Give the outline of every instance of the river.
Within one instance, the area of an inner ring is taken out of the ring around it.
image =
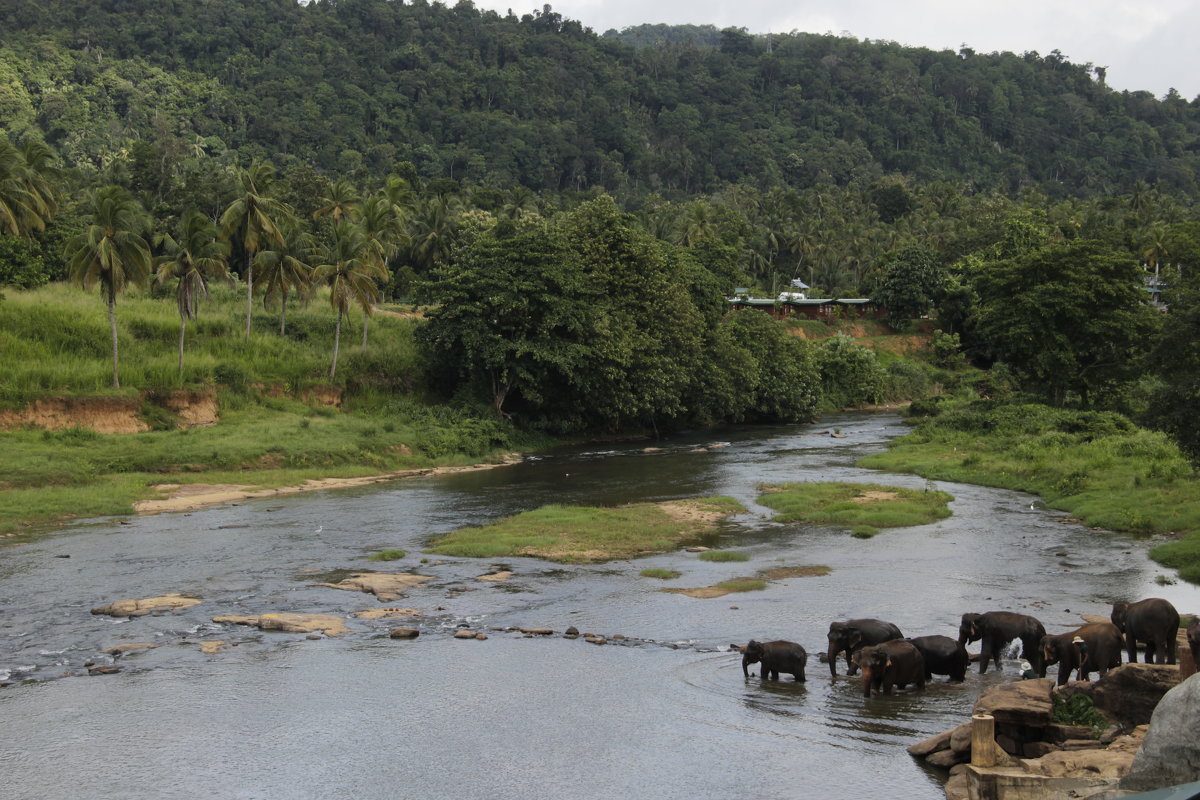
[[[906,430],[894,414],[844,414],[804,426],[738,429],[673,437],[647,452],[647,442],[562,449],[505,468],[215,507],[200,512],[75,523],[27,545],[0,550],[0,679],[15,683],[0,690],[0,795],[9,800],[56,798],[383,798],[704,798],[888,797],[941,799],[940,777],[907,755],[905,746],[964,721],[983,686],[1015,677],[1015,661],[964,682],[864,700],[858,679],[832,678],[818,659],[830,621],[855,617],[888,618],[910,636],[955,633],[962,612],[1005,609],[1034,614],[1054,633],[1078,625],[1080,613],[1107,614],[1112,600],[1162,596],[1186,611],[1200,609],[1200,591],[1187,584],[1160,586],[1145,543],[1064,521],[1027,494],[859,470],[854,461]],[[563,566],[531,559],[420,559],[432,536],[551,502],[604,505],[705,495],[732,494],[751,510],[725,522],[712,542],[750,554],[747,563],[708,563],[685,551],[599,565]],[[942,489],[955,496],[950,519],[858,540],[839,530],[776,524],[754,500],[759,482],[845,480]],[[311,585],[317,571],[380,568],[417,571],[434,579],[391,605],[418,608],[421,638],[404,642],[386,637],[395,620],[351,620],[343,637],[315,639],[210,622],[216,614],[294,611],[343,614],[383,605],[368,595]],[[807,683],[747,681],[729,644],[752,638],[798,640],[810,653]],[[830,575],[774,581],[765,590],[703,600],[657,591],[664,586],[705,586],[774,566],[828,565]],[[204,598],[186,611],[125,620],[89,614],[98,604],[173,592]],[[463,623],[476,627],[540,626],[630,637],[604,646],[490,630],[486,641],[459,641],[450,634]],[[135,641],[161,645],[119,658],[120,674],[87,677],[83,662],[110,663],[102,649]],[[365,557],[383,547],[407,550],[407,558],[381,566]],[[684,576],[668,584],[638,575],[646,567],[676,568]],[[508,582],[482,583],[474,579],[497,567],[515,572]],[[216,655],[199,652],[202,638],[228,641]]]

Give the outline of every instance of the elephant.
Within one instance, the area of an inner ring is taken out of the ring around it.
[[[1199,670],[1200,668],[1200,615],[1193,615],[1186,629],[1186,636],[1193,659]]]
[[[1132,603],[1120,602],[1114,603],[1110,618],[1124,636],[1130,663],[1137,663],[1137,642],[1146,642],[1145,663],[1164,663],[1174,665],[1176,661],[1176,642],[1180,619],[1179,613],[1169,601],[1159,598],[1149,598]]]
[[[893,686],[903,688],[910,683],[915,683],[921,689],[925,689],[927,670],[921,651],[909,640],[897,639],[878,644],[865,646],[857,652],[856,659],[862,669],[863,697],[870,697],[873,689],[878,693],[891,694]]]
[[[1038,674],[1044,674],[1040,666],[1040,643],[1046,632],[1042,623],[1032,616],[1007,611],[992,611],[981,614],[964,613],[961,620],[958,642],[965,645],[981,639],[980,675],[986,673],[989,661],[993,661],[999,670],[1002,650],[1010,641],[1020,638],[1023,648],[1022,657],[1030,661]]]
[[[950,637],[939,635],[932,635],[907,639],[911,643],[921,652],[925,666],[925,680],[930,680],[934,674],[943,674],[948,676],[951,682],[963,682],[969,661],[969,656],[964,646]]]
[[[1088,680],[1091,672],[1098,671],[1101,677],[1110,669],[1121,665],[1122,635],[1113,623],[1103,622],[1085,625],[1073,631],[1043,637],[1040,648],[1042,660],[1039,676],[1044,678],[1047,667],[1055,664],[1059,665],[1057,685],[1061,686],[1067,683],[1073,670],[1078,670],[1077,680]],[[1081,637],[1086,647],[1086,657],[1081,664],[1080,650],[1073,642],[1074,637]]]
[[[747,666],[761,662],[760,678],[780,680],[780,673],[792,674],[797,682],[805,682],[805,668],[807,660],[807,653],[801,645],[790,641],[779,640],[762,643],[752,640],[743,648],[736,645],[730,646],[743,653],[742,668],[745,677],[750,677]]]
[[[843,622],[831,622],[828,634],[828,660],[831,676],[836,676],[836,658],[842,651],[846,652],[847,674],[854,675],[858,668],[852,659],[852,655],[864,646],[877,644],[894,639],[900,639],[904,636],[896,625],[877,619],[854,619]]]

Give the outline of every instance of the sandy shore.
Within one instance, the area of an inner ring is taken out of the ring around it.
[[[134,502],[133,507],[138,514],[150,514],[189,511],[204,507],[249,499],[275,497],[304,492],[357,487],[407,478],[485,470],[519,463],[519,456],[512,454],[505,457],[503,461],[496,463],[403,470],[369,476],[342,478],[329,478],[308,480],[299,485],[265,489],[246,485],[228,484],[159,484],[150,488],[166,494],[162,497]]]

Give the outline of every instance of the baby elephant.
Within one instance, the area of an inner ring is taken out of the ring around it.
[[[761,663],[761,678],[779,680],[781,674],[792,674],[797,682],[804,682],[807,653],[800,644],[782,640],[759,642],[752,640],[744,647],[730,645],[743,653],[742,665],[744,676],[749,678],[748,666],[755,663]]]
[[[895,640],[862,648],[856,656],[863,678],[864,697],[870,697],[874,689],[876,693],[891,694],[893,686],[903,688],[910,683],[916,684],[918,688],[924,689],[926,684],[926,672],[924,659],[920,651],[911,642],[904,640]]]
[[[1193,659],[1199,670],[1200,668],[1200,615],[1194,615],[1188,625],[1186,631],[1186,636]]]

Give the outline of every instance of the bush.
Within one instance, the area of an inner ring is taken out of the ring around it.
[[[375,552],[368,555],[367,560],[372,561],[392,561],[404,558],[406,554],[405,550],[395,549],[387,549]]]

